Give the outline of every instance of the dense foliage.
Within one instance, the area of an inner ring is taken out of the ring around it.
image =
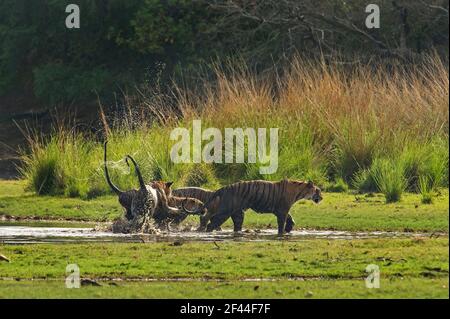
[[[346,60],[367,59],[373,56],[395,58],[406,61],[434,48],[443,56],[448,56],[448,1],[442,0],[408,1],[404,0],[395,1],[379,0],[381,19],[381,29],[368,29],[364,26],[366,1],[356,0],[315,1],[311,0],[291,1],[259,0],[255,1],[181,0],[77,0],[81,13],[81,29],[69,29],[65,28],[66,5],[75,1],[63,0],[0,0],[0,95],[30,93],[46,106],[95,98],[95,93],[104,95],[127,85],[155,80],[164,65],[166,78],[196,67],[200,63],[237,54],[261,70],[298,52],[308,55],[341,56]]]

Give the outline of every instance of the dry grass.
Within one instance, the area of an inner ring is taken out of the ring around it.
[[[428,56],[419,64],[407,66],[363,65],[344,66],[340,64],[326,64],[320,61],[310,62],[297,58],[284,70],[283,74],[257,75],[244,66],[214,67],[215,78],[196,83],[195,90],[183,89],[176,85],[170,94],[161,94],[142,88],[136,96],[126,96],[127,113],[123,116],[110,119],[101,114],[106,130],[125,153],[137,154],[149,178],[162,171],[159,177],[169,177],[182,180],[190,166],[186,165],[181,168],[169,162],[168,152],[170,143],[168,136],[171,129],[177,126],[190,127],[193,119],[201,118],[203,127],[210,126],[222,129],[226,127],[279,127],[279,169],[277,173],[262,178],[275,179],[286,177],[297,178],[312,178],[323,185],[343,178],[347,183],[363,169],[369,169],[376,158],[402,159],[401,154],[412,144],[416,147],[436,145],[436,154],[448,153],[449,112],[448,107],[449,91],[448,68],[437,56]],[[217,164],[212,167],[218,177],[227,176],[222,182],[232,180],[255,177],[255,165],[242,165],[236,169]],[[36,160],[27,157],[26,170],[33,166]],[[96,155],[100,153],[101,144],[92,142]],[[448,186],[448,169],[442,182],[440,186]],[[50,147],[45,143],[39,142],[39,147]],[[441,160],[448,162],[448,155]],[[154,144],[163,146],[155,149]]]

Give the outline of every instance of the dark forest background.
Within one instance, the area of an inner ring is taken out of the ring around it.
[[[3,103],[13,103],[20,110],[20,103],[50,106],[58,104],[71,105],[95,99],[97,94],[105,97],[124,88],[131,88],[137,83],[167,80],[217,60],[222,61],[229,57],[237,56],[259,70],[278,65],[297,52],[306,56],[340,57],[343,61],[368,60],[372,58],[395,58],[406,63],[426,51],[437,50],[441,55],[448,56],[448,0],[393,1],[389,0],[372,1],[381,7],[381,29],[366,29],[365,24],[367,0],[334,0],[326,1],[304,0],[295,1],[287,0],[218,1],[210,0],[189,1],[183,0],[77,0],[81,13],[81,29],[69,29],[65,28],[65,7],[75,1],[53,0],[0,0],[0,93]]]
[[[237,59],[257,73],[276,68],[283,71],[283,64],[289,62],[292,56],[298,54],[306,58],[320,58],[326,61],[336,60],[343,64],[366,63],[380,59],[407,66],[419,60],[426,53],[435,52],[448,61],[449,5],[448,0],[345,0],[256,0],[244,1],[194,0],[0,0],[0,171],[4,158],[9,163],[14,156],[14,151],[24,140],[16,124],[22,121],[40,120],[44,129],[51,121],[50,112],[71,112],[84,122],[98,116],[98,107],[100,103],[108,110],[121,107],[124,95],[132,96],[142,85],[163,90],[174,81],[193,88],[200,77],[205,78],[214,65]],[[370,2],[380,6],[381,29],[369,29],[365,28],[366,7]],[[81,29],[66,29],[66,6],[71,3],[79,4],[81,14]]]

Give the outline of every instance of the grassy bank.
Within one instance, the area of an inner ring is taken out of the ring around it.
[[[203,299],[214,298],[248,299],[267,298],[292,298],[296,299],[307,298],[416,298],[424,299],[433,298],[448,298],[448,278],[427,279],[423,278],[392,278],[382,283],[381,289],[366,289],[363,280],[326,280],[292,281],[281,280],[274,282],[244,282],[240,281],[206,282],[191,281],[187,282],[102,282],[100,287],[85,286],[80,289],[67,289],[62,281],[0,281],[0,298],[132,298],[184,298],[188,299],[199,298]]]
[[[9,263],[2,262],[0,268],[0,277],[25,279],[42,278],[46,279],[65,278],[66,264],[77,263],[82,275],[89,278],[134,278],[138,279],[153,278],[204,278],[232,280],[250,278],[272,278],[285,279],[297,277],[314,278],[365,278],[365,269],[368,264],[378,264],[384,277],[407,276],[418,277],[422,276],[439,277],[448,276],[448,238],[414,238],[409,239],[333,240],[314,239],[295,242],[284,241],[262,242],[218,242],[219,248],[212,243],[187,242],[180,246],[168,243],[130,244],[107,243],[103,244],[49,244],[23,245],[1,245],[1,252],[10,259]]]
[[[362,195],[357,195],[346,193],[325,193],[321,204],[316,205],[309,201],[301,201],[292,208],[291,212],[297,224],[295,228],[348,230],[420,231],[429,232],[439,231],[448,232],[449,218],[449,199],[448,190],[442,190],[441,195],[436,197],[433,204],[421,204],[421,195],[406,193],[400,203],[385,204],[384,196],[380,194]],[[115,196],[102,196],[87,200],[76,198],[67,198],[63,196],[38,196],[33,193],[24,190],[26,182],[22,181],[0,181],[0,217],[6,218],[13,216],[17,218],[61,220],[60,224],[67,220],[98,222],[103,221],[110,221],[122,214],[122,210]],[[272,214],[257,214],[250,211],[245,214],[244,228],[275,228],[276,220]],[[191,217],[182,224],[197,226],[199,222],[197,218]],[[227,221],[223,227],[231,227],[231,221]],[[73,227],[73,223],[66,226]]]
[[[385,194],[386,203],[400,200],[404,191],[421,193],[423,202],[431,202],[438,187],[448,187],[448,69],[438,58],[430,57],[425,63],[407,68],[380,66],[376,68],[360,65],[345,69],[336,64],[310,63],[296,58],[281,75],[257,76],[244,67],[233,67],[216,70],[216,80],[198,84],[195,92],[185,88],[175,88],[170,101],[164,96],[143,94],[140,98],[127,99],[127,111],[116,117],[107,117],[102,113],[104,132],[110,142],[110,166],[114,180],[125,190],[136,185],[136,180],[128,178],[129,169],[122,160],[126,154],[134,155],[142,167],[146,180],[161,179],[175,181],[176,186],[204,186],[211,187],[243,179],[261,179],[278,180],[282,178],[311,179],[326,190],[344,190],[349,187],[364,192],[379,191]],[[110,192],[104,181],[102,166],[102,142],[76,133],[69,127],[58,127],[50,137],[30,134],[30,148],[23,152],[23,175],[34,192],[44,195],[62,195],[69,197],[91,198]],[[258,169],[264,164],[174,164],[170,159],[170,151],[175,142],[170,140],[170,132],[177,127],[191,128],[194,119],[202,119],[202,128],[213,127],[220,129],[223,134],[225,128],[279,128],[279,161],[277,173],[262,176]]]
[[[299,242],[220,242],[218,247],[212,243],[185,243],[181,246],[175,246],[168,243],[136,244],[84,244],[0,245],[0,252],[9,258],[10,263],[0,263],[0,277],[15,279],[16,282],[0,281],[1,295],[11,291],[15,295],[24,294],[25,288],[32,288],[27,296],[40,297],[54,295],[60,296],[163,297],[180,295],[183,288],[187,290],[185,297],[305,297],[308,291],[312,291],[314,297],[448,297],[448,285],[448,238],[435,239],[414,238],[410,239],[331,240],[307,240]],[[104,287],[83,287],[76,291],[63,291],[66,265],[74,262],[80,267],[81,277],[106,281],[101,283]],[[380,289],[368,292],[364,285],[365,269],[368,264],[378,264],[381,274]],[[189,278],[192,282],[145,282],[149,279],[172,279]],[[273,282],[242,282],[244,279],[272,278]],[[108,280],[120,278],[126,282],[117,282],[118,287],[109,285]],[[166,287],[163,291],[149,291],[157,287]],[[205,278],[214,281],[206,283],[197,281]],[[29,282],[28,279],[39,279],[45,281]],[[127,279],[138,280],[128,284]],[[349,288],[343,295],[341,289]],[[225,282],[213,282],[218,279]]]

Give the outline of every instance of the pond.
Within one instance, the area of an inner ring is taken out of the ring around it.
[[[280,240],[275,229],[253,230],[248,230],[237,234],[230,230],[217,231],[210,233],[191,231],[162,231],[156,234],[116,234],[111,232],[99,230],[91,227],[44,227],[22,226],[0,226],[0,243],[15,244],[38,243],[54,243],[101,242],[154,242],[165,241],[169,242],[186,241],[261,241]],[[428,236],[432,236],[429,234],[407,232],[357,232],[326,230],[295,230],[283,237],[282,240],[287,240],[291,241],[317,239],[351,239],[384,238]]]

